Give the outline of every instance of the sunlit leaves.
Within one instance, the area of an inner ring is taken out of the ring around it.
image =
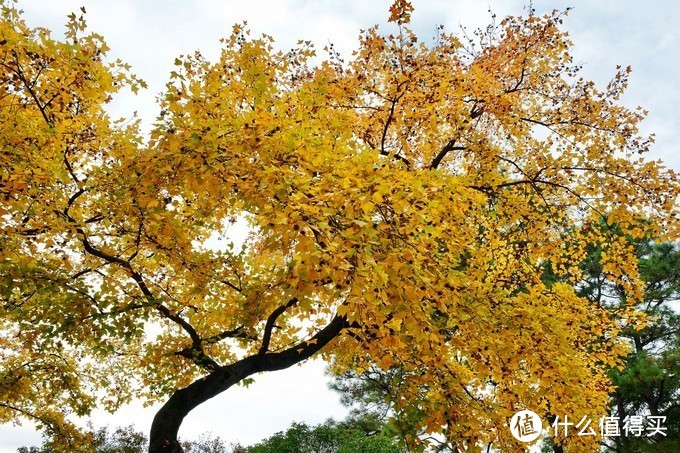
[[[333,50],[322,63],[308,41],[287,52],[277,51],[271,36],[251,37],[245,25],[236,25],[215,62],[197,53],[177,57],[148,142],[132,124],[110,120],[102,107],[121,86],[143,87],[122,62],[107,64],[103,38],[86,32],[81,17],[71,16],[65,43],[52,39],[46,30],[29,30],[14,9],[5,8],[1,30],[0,222],[6,234],[0,239],[3,335],[3,379],[29,366],[17,357],[24,355],[42,364],[58,350],[64,379],[59,385],[44,374],[11,383],[18,407],[1,413],[4,421],[23,416],[52,417],[56,402],[84,414],[99,402],[113,409],[134,391],[150,400],[162,398],[220,368],[245,358],[301,349],[336,315],[346,318],[346,329],[322,351],[341,367],[402,366],[409,377],[399,404],[412,410],[424,429],[463,449],[493,442],[503,450],[517,447],[504,426],[513,413],[528,406],[543,416],[577,414],[595,419],[607,409],[607,371],[626,350],[615,338],[620,328],[638,321],[632,308],[617,318],[575,292],[580,263],[593,243],[602,249],[602,270],[634,300],[641,296],[633,250],[602,226],[609,225],[637,238],[674,229],[677,177],[660,164],[640,159],[651,142],[636,131],[643,112],[624,109],[616,102],[627,83],[627,70],[620,70],[603,91],[579,77],[558,12],[544,17],[509,18],[476,34],[476,43],[443,32],[427,45],[406,27],[412,6],[398,1],[389,12],[400,33],[384,37],[376,27],[362,33],[355,58],[346,64]],[[42,399],[31,389],[44,383],[54,390]],[[229,238],[235,227],[245,230],[243,242]]]

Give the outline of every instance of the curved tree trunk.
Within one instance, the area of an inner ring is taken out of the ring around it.
[[[184,418],[189,412],[202,403],[224,391],[249,376],[258,372],[281,370],[305,360],[321,349],[340,333],[348,324],[345,317],[336,316],[328,325],[314,335],[312,339],[277,353],[264,353],[253,355],[227,366],[222,367],[186,387],[175,392],[155,415],[150,433],[149,453],[183,453],[177,438],[179,429]]]

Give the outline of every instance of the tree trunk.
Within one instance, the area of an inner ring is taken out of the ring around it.
[[[301,343],[283,351],[275,353],[264,353],[253,355],[227,366],[222,367],[182,389],[176,391],[161,408],[154,417],[150,433],[149,453],[182,453],[183,449],[177,440],[179,428],[185,416],[197,406],[222,392],[251,375],[259,372],[285,369],[310,357],[338,335],[348,324],[345,317],[336,316],[328,325],[318,332],[310,341]]]
[[[617,406],[617,412],[619,427],[620,436],[615,437],[615,446],[617,451],[625,450],[628,442],[627,436],[623,435],[624,431],[624,423],[623,421],[626,416],[625,404],[623,399],[623,395],[617,390],[615,393],[616,402]]]
[[[256,356],[252,356],[231,365],[220,369],[191,384],[187,387],[176,391],[157,413],[154,418],[151,429],[149,451],[155,453],[179,453],[183,451],[177,439],[178,431],[185,416],[197,406],[229,388],[243,379],[258,371],[255,361]]]

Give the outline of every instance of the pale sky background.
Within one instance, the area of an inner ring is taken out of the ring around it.
[[[111,48],[110,57],[123,59],[132,65],[134,72],[150,85],[137,96],[122,94],[114,102],[110,111],[116,116],[128,117],[136,110],[148,128],[158,112],[154,99],[167,81],[175,56],[199,50],[208,58],[218,54],[220,37],[228,36],[234,23],[246,20],[254,35],[265,33],[272,35],[281,49],[290,49],[298,39],[311,39],[319,50],[331,41],[348,59],[360,29],[385,22],[391,0],[222,0],[21,0],[19,4],[31,26],[44,26],[61,35],[67,14],[85,5],[90,29],[103,35]],[[577,62],[585,63],[583,74],[602,86],[613,75],[616,65],[631,65],[633,70],[627,94],[622,102],[631,107],[640,105],[650,111],[643,131],[656,133],[657,142],[650,157],[663,159],[670,167],[680,170],[680,157],[677,142],[680,137],[679,105],[680,39],[677,23],[680,12],[680,2],[659,0],[556,0],[534,0],[537,13],[573,6],[564,24],[574,43],[573,53]],[[319,423],[330,417],[342,419],[347,411],[338,403],[338,396],[327,389],[323,363],[316,361],[286,370],[256,377],[253,385],[247,389],[232,388],[192,411],[182,425],[180,436],[195,439],[202,432],[211,431],[229,442],[251,444],[286,428],[294,421]],[[452,32],[461,23],[470,29],[487,24],[489,7],[500,17],[523,14],[528,0],[411,0],[415,8],[411,24],[421,37],[430,37],[439,23]],[[114,415],[97,412],[91,419],[95,426],[136,424],[138,429],[147,432],[157,407],[145,408],[136,403]],[[40,444],[40,436],[29,422],[20,427],[0,426],[0,453],[15,452],[18,446]]]

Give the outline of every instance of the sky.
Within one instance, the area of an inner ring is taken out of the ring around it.
[[[47,27],[60,36],[68,14],[85,6],[90,29],[103,35],[111,49],[110,58],[121,58],[132,65],[134,72],[150,85],[136,96],[125,92],[116,98],[109,109],[113,116],[129,118],[136,111],[147,129],[159,112],[155,100],[167,81],[176,56],[198,50],[209,59],[219,53],[219,38],[228,36],[233,24],[246,21],[253,34],[268,33],[282,49],[290,49],[299,39],[312,40],[320,50],[330,42],[349,59],[360,29],[386,22],[390,0],[161,0],[19,0],[29,25]],[[576,61],[584,64],[583,75],[602,86],[612,77],[617,65],[631,65],[633,70],[623,103],[630,107],[642,106],[650,112],[643,126],[643,132],[657,135],[649,158],[664,160],[668,166],[680,171],[680,153],[677,148],[680,137],[680,84],[676,82],[680,67],[680,32],[675,21],[680,15],[680,2],[668,0],[553,0],[534,0],[534,7],[538,13],[573,7],[564,24],[574,44],[573,53]],[[232,388],[189,413],[180,431],[182,438],[196,438],[201,432],[210,431],[229,442],[252,443],[287,428],[292,421],[319,423],[330,417],[341,419],[346,413],[336,394],[328,390],[322,362],[313,361],[301,366],[256,377],[249,389]],[[463,24],[469,29],[488,24],[490,8],[498,17],[525,14],[528,0],[412,0],[415,9],[411,25],[420,37],[431,37],[439,23],[452,32]],[[147,431],[157,407],[144,408],[136,403],[113,415],[98,412],[91,417],[95,426],[136,424],[138,429]],[[15,452],[18,446],[40,444],[40,436],[30,424],[20,426],[0,425],[0,453]]]

